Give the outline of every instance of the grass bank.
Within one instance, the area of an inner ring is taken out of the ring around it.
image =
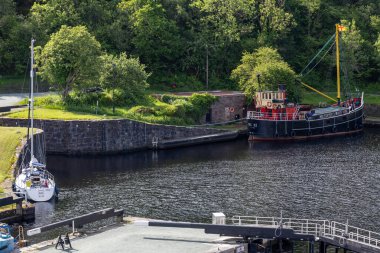
[[[316,93],[310,92],[305,92],[302,101],[302,103],[308,104],[319,105],[320,102],[323,102],[331,105],[332,101]],[[380,105],[380,94],[370,94],[364,93],[364,98],[365,104],[369,104]],[[335,99],[336,99],[336,93],[334,92],[326,92],[326,94]],[[342,99],[344,99],[343,95],[342,94]]]
[[[12,177],[12,173],[11,168],[12,165],[15,161],[16,148],[20,145],[22,138],[26,137],[27,130],[26,128],[14,127],[0,127],[0,186],[4,182],[5,179]],[[3,189],[0,187],[0,192],[3,192]]]
[[[109,116],[93,114],[77,112],[73,111],[68,111],[60,109],[39,108],[35,108],[34,113],[34,118],[37,119],[48,119],[71,120],[99,120],[104,119],[117,118],[114,116]],[[23,110],[8,114],[4,114],[8,117],[13,118],[21,118],[25,119],[28,118],[28,111],[29,110],[25,109]]]
[[[39,97],[35,99],[35,105],[34,118],[39,119],[78,120],[82,120],[121,119],[128,119],[152,123],[174,125],[190,125],[197,124],[200,118],[206,113],[208,109],[217,99],[216,97],[208,94],[194,94],[188,97],[184,97],[169,95],[164,95],[155,97],[151,96],[147,96],[146,100],[142,101],[140,105],[132,106],[116,106],[114,112],[111,104],[100,101],[99,106],[96,106],[98,100],[79,100],[72,100],[69,102],[63,103],[58,95],[51,95],[44,97]],[[28,110],[26,109],[21,111],[4,114],[4,116],[12,118],[28,118]]]

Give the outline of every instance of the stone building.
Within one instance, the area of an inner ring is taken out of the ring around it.
[[[244,117],[246,117],[246,96],[242,92],[236,91],[208,91],[207,93],[214,96],[218,97],[218,101],[217,101],[210,107],[208,112],[201,121],[201,123],[218,123],[230,121]],[[182,96],[190,96],[195,92],[176,92],[175,95]],[[196,92],[199,93],[206,93],[204,92]]]

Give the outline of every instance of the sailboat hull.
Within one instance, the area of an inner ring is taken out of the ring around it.
[[[314,139],[326,137],[350,134],[356,133],[362,131],[363,125],[363,106],[346,114],[338,115],[330,115],[332,116],[318,119],[290,120],[281,120],[265,119],[258,117],[252,118],[248,118],[248,131],[250,136],[249,140],[264,141],[286,141],[297,140]]]
[[[18,176],[17,177],[15,181],[15,188],[16,192],[20,193],[20,195],[25,196],[25,194],[27,199],[36,202],[42,202],[51,200],[55,195],[56,193],[55,184],[53,180],[47,179],[45,180],[50,180],[45,184],[47,185],[34,186],[36,185],[30,186],[27,185],[26,175],[22,173]]]

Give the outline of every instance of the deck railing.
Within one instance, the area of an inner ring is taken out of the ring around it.
[[[296,109],[294,113],[283,113],[263,112],[251,111],[247,111],[247,119],[261,119],[280,120],[284,121],[293,120],[315,120],[326,119],[343,115],[346,115],[359,110],[363,107],[361,106],[354,109],[346,108],[338,111],[332,112],[327,112],[323,114],[314,115],[310,115],[310,117],[306,112],[304,113],[300,113],[299,108]]]
[[[380,249],[380,233],[375,232],[363,229],[346,224],[327,220],[305,219],[288,218],[270,217],[246,216],[233,216],[230,220],[235,225],[267,226],[276,227],[288,228],[293,229],[295,233],[313,235],[317,237],[325,237],[336,241],[342,245],[347,241],[351,241],[378,249]]]

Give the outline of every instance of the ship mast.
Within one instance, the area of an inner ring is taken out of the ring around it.
[[[31,156],[30,167],[34,159],[35,161],[34,154],[34,137],[33,126],[34,128],[33,122],[34,112],[33,114],[34,108],[34,96],[33,92],[34,68],[33,70],[34,62],[34,44],[35,40],[33,38],[31,41],[31,68],[30,72],[31,84],[31,92],[30,101],[31,119]]]
[[[335,36],[336,44],[336,60],[337,78],[337,97],[338,105],[340,105],[341,96],[340,91],[340,63],[339,46],[339,32],[342,27],[338,24],[336,24],[336,32]]]

